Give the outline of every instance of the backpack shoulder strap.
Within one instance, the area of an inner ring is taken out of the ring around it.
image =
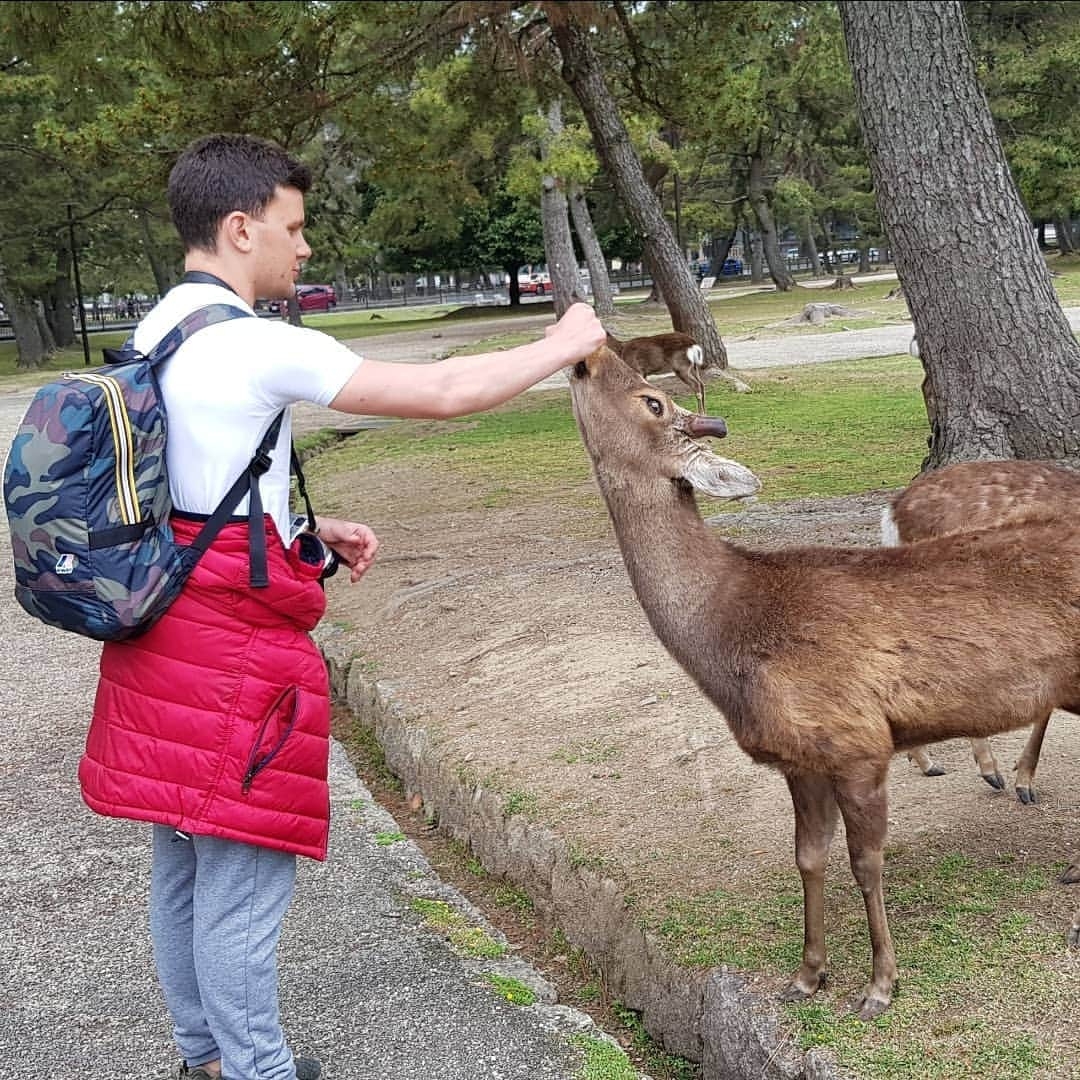
[[[253,313],[231,304],[220,303],[204,306],[193,311],[163,337],[144,358],[134,348],[134,335],[128,338],[120,350],[104,349],[106,363],[123,363],[142,358],[155,366],[170,358],[186,340],[199,330],[214,324],[238,318],[255,317]]]

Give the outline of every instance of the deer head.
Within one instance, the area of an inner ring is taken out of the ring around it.
[[[727,430],[724,420],[693,414],[675,404],[669,397],[642,377],[604,346],[573,367],[570,382],[574,415],[603,491],[630,485],[639,486],[651,480],[681,481],[714,498],[737,499],[754,495],[760,488],[760,480],[744,466],[718,456],[698,441],[703,436],[725,437]]]

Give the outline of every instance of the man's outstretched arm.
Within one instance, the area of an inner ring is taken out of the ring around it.
[[[571,365],[604,344],[607,334],[590,306],[575,303],[541,340],[501,352],[454,357],[430,364],[389,363],[365,360],[329,405],[346,413],[439,419],[470,414],[498,405],[562,368]]]

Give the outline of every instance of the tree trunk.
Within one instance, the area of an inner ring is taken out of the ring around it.
[[[31,303],[39,334],[42,341],[46,357],[51,357],[57,350],[56,342],[48,322],[44,303],[39,299],[33,299]]]
[[[1024,207],[1010,173],[986,101],[977,84],[960,0],[883,0],[874,4],[842,0],[840,8],[879,209],[913,319],[925,373],[924,390],[931,428],[930,451],[924,469],[966,459],[1080,457],[1080,427],[1075,421],[1080,393],[1080,349],[1059,304]]]
[[[710,254],[710,274],[718,279],[720,278],[723,266],[728,257],[732,246],[737,235],[737,228],[730,233],[717,239],[712,240]]]
[[[763,252],[760,234],[758,230],[746,229],[744,234],[746,238],[745,246],[749,255],[750,269],[750,279],[752,284],[764,284],[764,267]]]
[[[822,271],[821,260],[816,243],[812,219],[808,214],[804,220],[804,237],[805,247],[811,266],[811,276],[816,277],[821,276]]]
[[[53,340],[58,347],[63,348],[73,345],[75,341],[75,331],[73,307],[74,301],[70,275],[71,271],[71,255],[69,246],[65,242],[57,245],[56,251],[57,267],[56,277],[49,287],[45,297],[45,315]]]
[[[858,245],[859,264],[858,271],[861,274],[866,274],[871,272],[871,265],[869,257],[869,241],[860,241]]]
[[[1053,220],[1059,253],[1063,255],[1068,254],[1073,254],[1075,250],[1067,218],[1060,216],[1056,216]]]
[[[11,322],[17,348],[17,367],[24,370],[42,368],[47,358],[47,350],[39,329],[36,312],[33,303],[8,285],[4,266],[0,262],[0,299]]]
[[[544,172],[541,185],[541,215],[546,261],[552,286],[555,316],[559,319],[571,305],[582,300],[579,271],[570,226],[567,199],[560,182],[554,175]],[[550,105],[546,116],[548,137],[541,138],[541,160],[546,164],[550,140],[562,130],[561,102],[556,98]]]
[[[707,365],[727,367],[726,352],[709,309],[664,216],[661,205],[645,179],[641,165],[609,89],[587,31],[576,22],[573,6],[549,0],[542,4],[563,60],[562,75],[577,97],[589,125],[597,151],[635,228],[644,236],[645,254],[666,300],[675,329],[692,337],[702,348]]]
[[[835,249],[830,227],[825,217],[821,217],[819,221],[825,246],[825,250],[822,254],[822,261],[826,274],[833,274],[833,261],[832,254]]]
[[[173,284],[173,276],[165,260],[161,258],[160,250],[152,234],[148,212],[141,208],[138,212],[138,217],[143,239],[143,249],[155,280],[155,286],[159,296],[163,296]]]
[[[572,185],[570,193],[569,203],[574,226],[588,267],[594,307],[599,318],[615,315],[614,301],[606,261],[597,238],[584,192],[576,185]]]
[[[780,254],[775,222],[766,189],[764,152],[759,148],[751,157],[748,178],[748,199],[758,224],[764,256],[772,279],[778,291],[785,292],[795,288],[795,282],[787,268],[786,262]]]
[[[518,278],[518,272],[521,265],[515,261],[504,265],[503,269],[509,278],[508,293],[510,306],[515,307],[520,306],[520,284]]]

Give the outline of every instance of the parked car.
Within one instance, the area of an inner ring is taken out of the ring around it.
[[[333,285],[305,284],[296,286],[296,295],[301,312],[308,311],[328,311],[337,305],[336,294]]]
[[[728,258],[723,261],[721,272],[722,276],[731,276],[743,274],[743,264],[741,259],[737,258]]]
[[[519,278],[518,282],[519,286],[519,293],[522,295],[543,295],[551,290],[551,284],[549,275],[535,274],[531,274],[527,278],[523,277]]]
[[[296,289],[296,294],[301,312],[314,311],[320,311],[324,312],[336,307],[337,301],[335,289],[332,285],[306,284],[297,284]],[[268,302],[267,308],[271,312],[284,314],[285,308],[284,301],[275,299]]]

